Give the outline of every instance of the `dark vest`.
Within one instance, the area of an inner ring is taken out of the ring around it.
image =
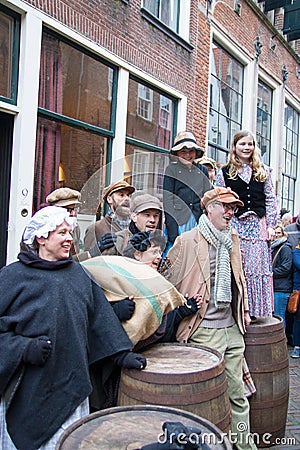
[[[240,198],[243,202],[244,206],[239,208],[236,214],[237,218],[247,211],[253,211],[261,218],[266,215],[265,197],[264,188],[264,182],[259,182],[254,179],[252,175],[249,185],[238,176],[234,179],[230,179],[228,174],[229,168],[225,166],[222,170],[226,186],[229,187],[238,194]]]

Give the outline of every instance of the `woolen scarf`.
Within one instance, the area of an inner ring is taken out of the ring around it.
[[[232,301],[231,284],[231,277],[230,254],[232,250],[231,227],[230,225],[224,230],[220,231],[213,225],[205,214],[202,214],[199,220],[199,224],[198,226],[201,233],[208,242],[216,248],[216,271],[215,276],[214,299],[216,308],[221,309],[229,307]]]

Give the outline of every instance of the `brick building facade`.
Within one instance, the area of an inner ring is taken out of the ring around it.
[[[168,161],[168,152],[176,132],[185,129],[192,130],[208,154],[221,162],[225,161],[233,132],[238,129],[249,128],[256,134],[266,163],[271,165],[279,206],[288,206],[295,214],[299,208],[299,150],[300,82],[299,41],[288,42],[275,27],[282,26],[283,9],[263,14],[263,5],[250,0],[199,1],[195,0],[172,0],[157,2],[150,0],[55,0],[2,0],[0,6],[0,38],[3,42],[0,58],[3,74],[0,84],[0,108],[1,144],[4,156],[1,165],[1,186],[3,209],[0,246],[1,264],[15,259],[23,230],[33,210],[37,209],[51,190],[64,185],[80,190],[83,202],[79,216],[82,230],[94,219],[103,189],[110,181],[125,177],[139,189],[161,195],[163,173]]]

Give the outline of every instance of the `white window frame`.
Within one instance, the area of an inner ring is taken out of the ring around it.
[[[150,159],[150,153],[144,150],[138,149],[134,149],[132,169],[132,176],[133,184],[137,191],[142,191],[148,188],[149,169]]]
[[[153,90],[146,86],[140,83],[138,85],[137,107],[137,115],[142,118],[148,121],[152,121],[153,111]]]

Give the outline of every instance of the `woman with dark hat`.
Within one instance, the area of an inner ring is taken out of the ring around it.
[[[207,168],[200,164],[195,163],[195,159],[203,156],[204,152],[202,148],[197,145],[195,137],[193,133],[188,131],[183,131],[178,133],[175,139],[174,144],[170,152],[170,163],[167,167],[164,175],[163,186],[163,201],[165,216],[166,233],[168,238],[168,247],[172,246],[177,236],[183,232],[191,229],[197,224],[202,212],[200,204],[200,200],[204,193],[212,188],[209,178]]]

